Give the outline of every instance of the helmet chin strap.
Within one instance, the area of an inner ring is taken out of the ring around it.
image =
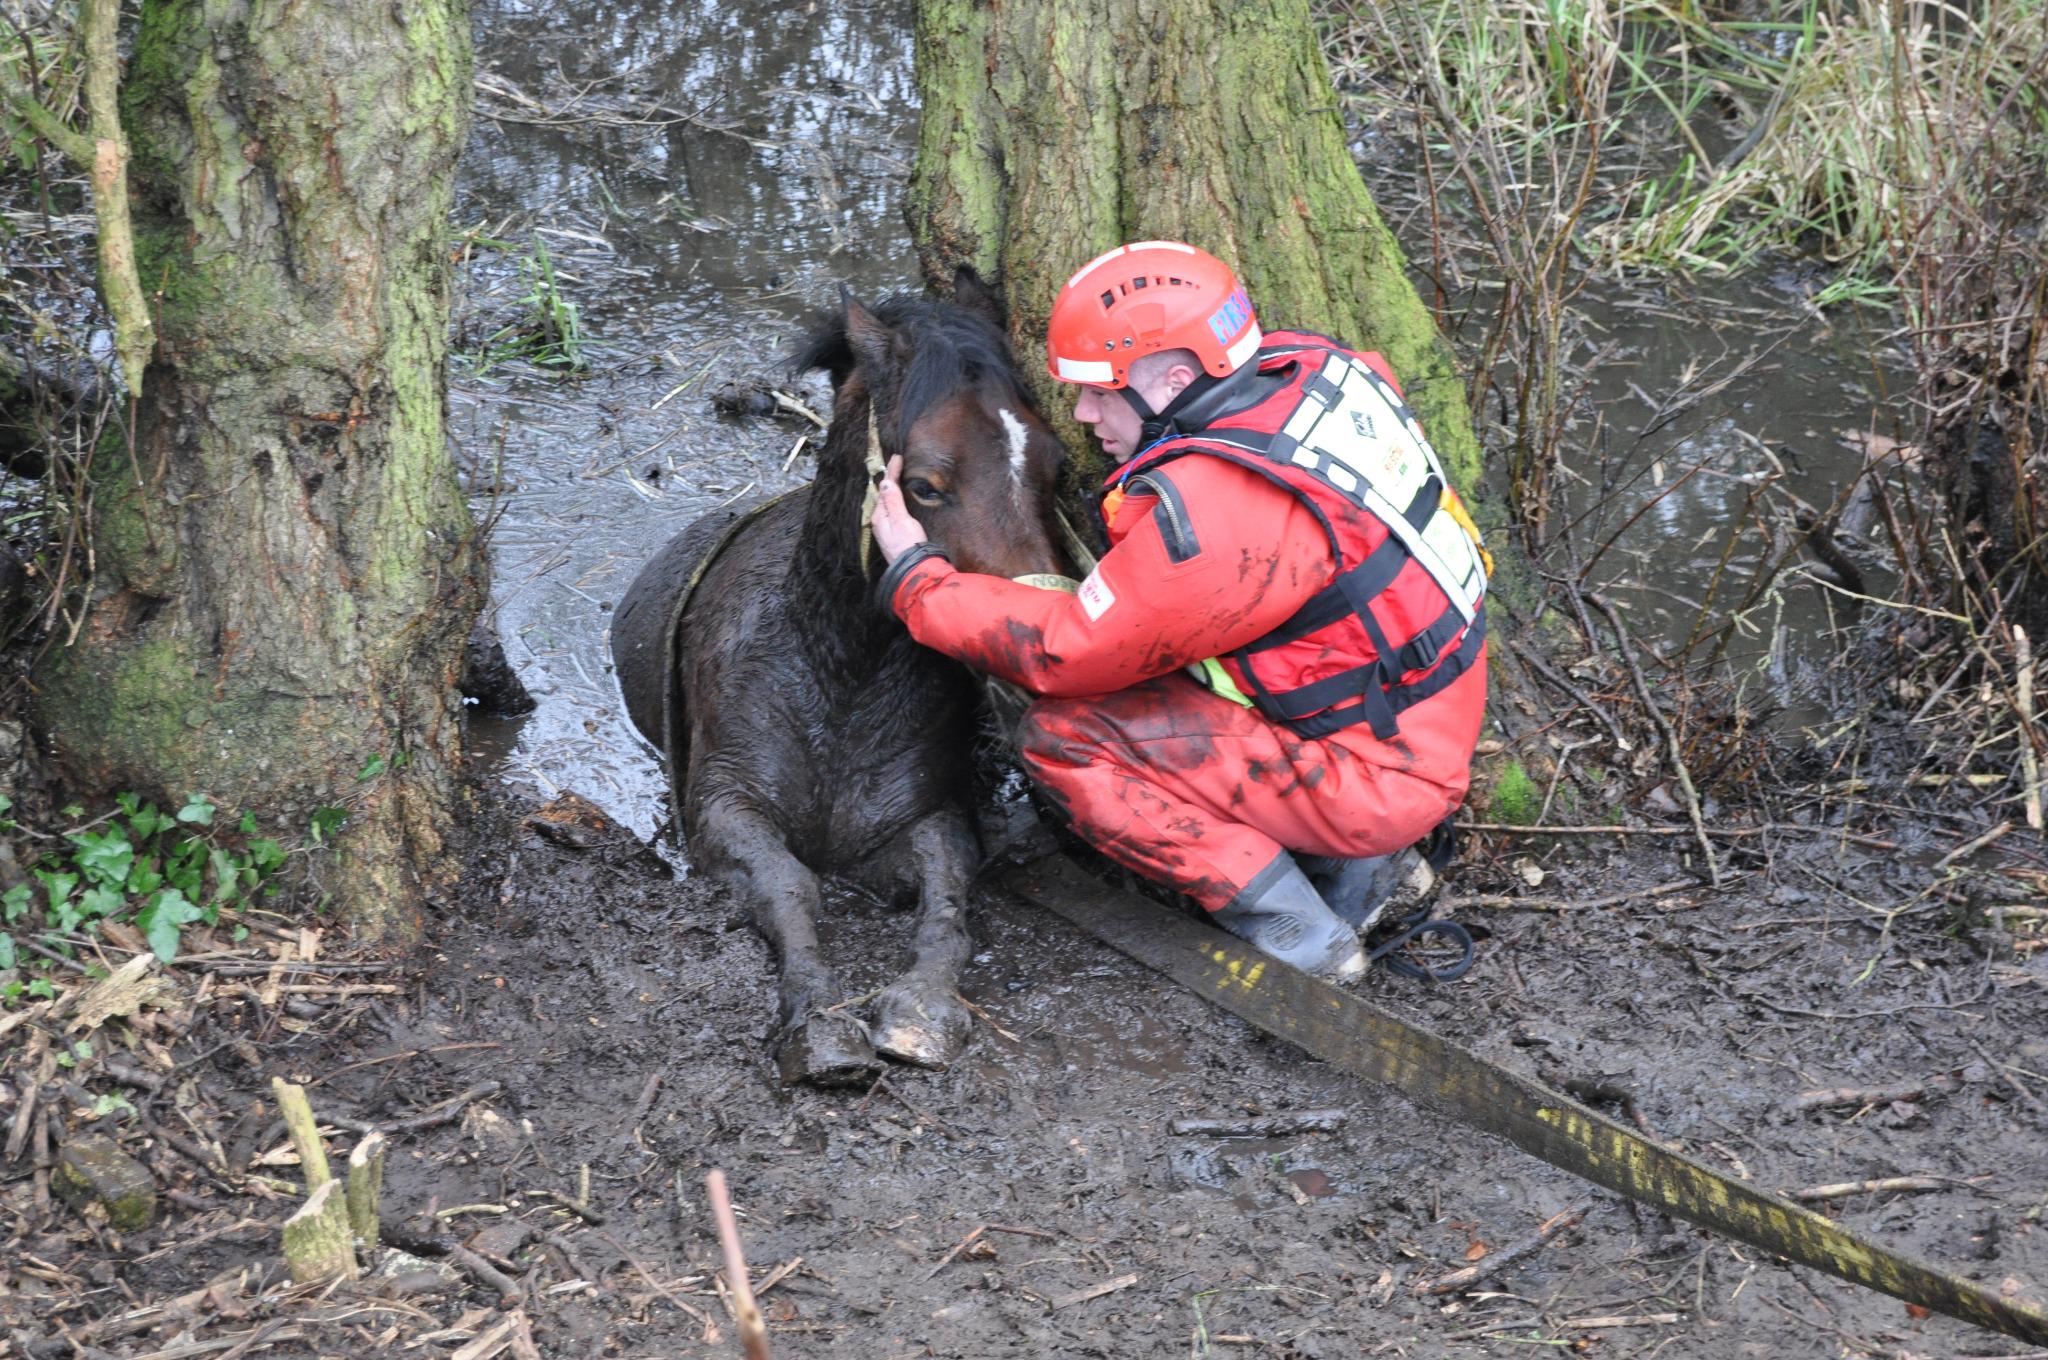
[[[1221,381],[1205,372],[1198,375],[1175,395],[1164,408],[1154,411],[1147,399],[1129,384],[1118,390],[1140,419],[1141,431],[1136,449],[1142,450],[1161,440],[1183,433],[1173,418]]]

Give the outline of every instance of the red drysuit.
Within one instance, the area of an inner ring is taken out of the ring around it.
[[[1193,455],[1175,459],[1167,470],[1200,550],[1175,562],[1159,527],[1154,494],[1127,494],[1107,527],[1111,548],[1076,596],[955,570],[944,558],[931,557],[909,570],[890,601],[917,641],[1043,696],[1026,714],[1021,750],[1031,774],[1087,841],[1128,868],[1182,891],[1210,911],[1223,907],[1283,850],[1366,857],[1412,845],[1460,804],[1485,706],[1484,653],[1454,682],[1400,714],[1398,735],[1382,742],[1361,724],[1309,741],[1255,711],[1214,695],[1182,671],[1188,664],[1233,651],[1274,631],[1333,578],[1336,565],[1328,536],[1304,501],[1259,473],[1216,457]]]

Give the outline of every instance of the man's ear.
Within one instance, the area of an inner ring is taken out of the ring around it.
[[[1200,376],[1200,372],[1193,366],[1183,363],[1171,365],[1166,374],[1166,381],[1171,397],[1176,397]]]

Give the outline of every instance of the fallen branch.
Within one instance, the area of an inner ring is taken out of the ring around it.
[[[731,1204],[723,1170],[713,1169],[706,1175],[706,1186],[724,1255],[726,1284],[733,1294],[735,1318],[747,1360],[771,1360],[764,1320],[752,1291],[736,1220]]]
[[[1541,1224],[1532,1235],[1515,1244],[1491,1254],[1478,1263],[1456,1270],[1414,1290],[1417,1294],[1440,1295],[1464,1290],[1493,1277],[1520,1260],[1537,1252],[1556,1236],[1579,1223],[1590,1210],[1593,1200],[1589,1198],[1580,1200]]]
[[[1225,1119],[1186,1118],[1170,1120],[1168,1134],[1183,1136],[1203,1136],[1233,1138],[1278,1138],[1314,1132],[1333,1132],[1342,1128],[1348,1119],[1347,1110],[1332,1108],[1306,1110],[1294,1114],[1259,1118]]]
[[[1791,1191],[1790,1198],[1802,1202],[1818,1202],[1867,1193],[1904,1193],[1940,1191],[1952,1188],[1956,1183],[1946,1178],[1923,1176],[1904,1176],[1811,1186]]]
[[[1928,1094],[1953,1090],[1959,1083],[1948,1074],[1938,1074],[1920,1082],[1882,1087],[1846,1087],[1822,1089],[1805,1092],[1783,1103],[1780,1108],[1784,1113],[1793,1114],[1838,1107],[1857,1107],[1916,1101]]]
[[[467,1105],[497,1093],[502,1083],[492,1080],[483,1082],[416,1115],[396,1120],[379,1122],[358,1120],[335,1116],[328,1121],[339,1127],[363,1134],[382,1133],[388,1136],[419,1131],[449,1122],[460,1116]]]
[[[2024,629],[2016,626],[2013,630],[2015,642],[2015,663],[2017,671],[2015,702],[2021,721],[2019,746],[2020,750],[2025,818],[2029,827],[2038,832],[2044,829],[2042,782],[2040,766],[2032,737],[2035,727],[2033,684],[2033,660],[2030,641]]]
[[[1096,1285],[1054,1297],[1048,1304],[1049,1311],[1056,1311],[1101,1297],[1136,1284],[1140,1278],[1139,1273],[1132,1272]]]

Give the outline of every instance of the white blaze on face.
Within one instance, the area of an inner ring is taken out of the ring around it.
[[[1021,504],[1024,487],[1024,478],[1026,467],[1026,447],[1028,436],[1026,428],[1016,415],[1008,408],[1000,408],[998,414],[1006,430],[1009,442],[1008,451],[1013,480],[1013,489]]]

